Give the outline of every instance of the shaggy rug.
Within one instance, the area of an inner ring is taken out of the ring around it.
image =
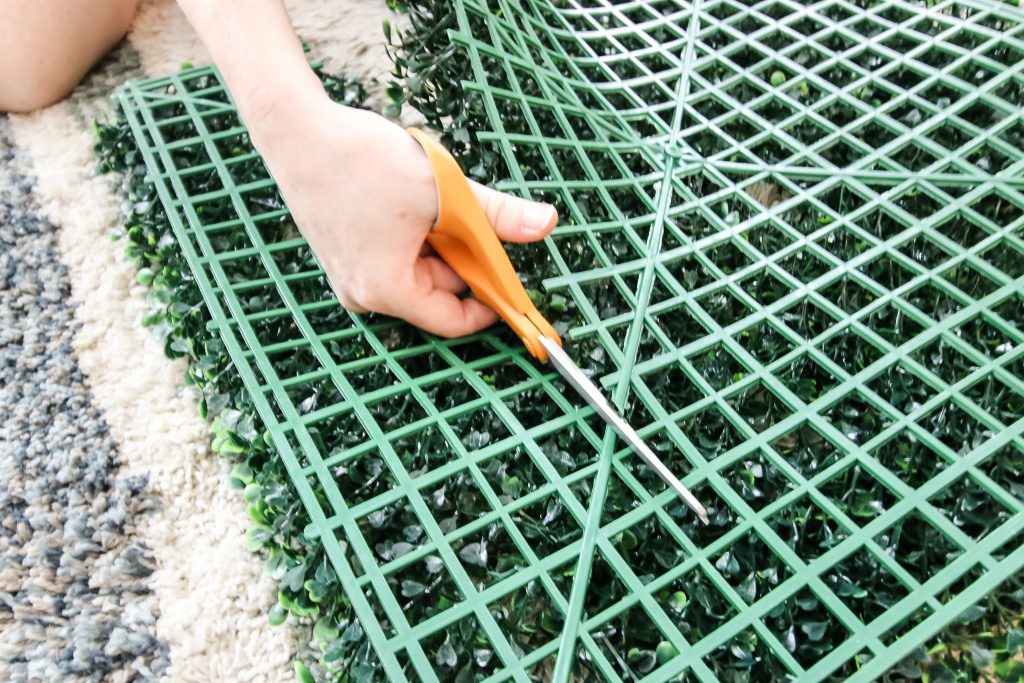
[[[146,308],[146,292],[122,257],[123,245],[108,238],[120,222],[119,196],[109,177],[95,177],[92,120],[105,115],[113,88],[130,78],[164,74],[178,69],[181,62],[206,63],[208,56],[172,0],[144,1],[129,37],[62,103],[30,115],[0,117],[0,681],[112,680],[239,681],[293,680],[291,661],[310,638],[308,623],[269,627],[265,613],[276,600],[276,586],[262,574],[261,558],[245,550],[246,513],[241,495],[227,485],[227,467],[209,452],[210,435],[182,381],[185,366],[165,359],[161,346],[138,322]],[[370,90],[380,95],[391,68],[382,43],[381,21],[388,15],[385,0],[312,0],[288,3],[298,33],[330,71],[343,69],[381,82]]]

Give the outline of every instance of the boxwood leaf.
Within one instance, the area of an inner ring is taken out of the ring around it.
[[[471,543],[462,548],[459,554],[462,560],[470,564],[485,567],[487,566],[488,558],[486,543],[480,542],[476,543]]]
[[[453,668],[457,665],[458,661],[457,653],[456,652],[448,639],[447,638],[438,650],[436,654],[435,660],[438,666]]]

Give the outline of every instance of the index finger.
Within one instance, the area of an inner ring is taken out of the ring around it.
[[[408,300],[395,314],[426,331],[448,338],[462,336],[477,332],[491,325],[499,319],[493,310],[474,298],[461,299],[450,292],[435,288]]]

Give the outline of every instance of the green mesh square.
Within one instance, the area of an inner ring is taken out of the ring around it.
[[[560,648],[574,657],[577,680],[713,681],[722,670],[745,670],[753,680],[874,680],[1023,566],[1024,507],[1018,474],[1024,446],[1024,122],[1024,23],[1019,12],[994,2],[824,2],[457,0],[449,20],[450,40],[473,74],[462,85],[476,112],[472,154],[494,154],[503,189],[554,201],[564,221],[543,247],[515,249],[513,258],[545,292],[547,314],[568,330],[570,351],[711,511],[711,524],[703,527],[548,369],[532,362],[510,332],[498,327],[464,340],[439,340],[391,319],[342,311],[254,151],[215,70],[199,69],[127,85],[118,96],[213,320],[312,519],[306,534],[321,540],[389,680],[549,680]],[[237,180],[256,169],[264,180],[239,186]]]

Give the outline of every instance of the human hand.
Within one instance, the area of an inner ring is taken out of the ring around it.
[[[421,146],[400,127],[373,113],[344,107],[331,101],[310,68],[282,1],[254,3],[246,0],[179,0],[179,4],[203,39],[225,79],[254,144],[262,154],[298,226],[318,258],[341,304],[355,312],[372,311],[396,316],[441,336],[458,336],[479,330],[495,322],[496,314],[474,298],[460,298],[467,286],[424,242],[437,216],[437,195],[431,167]],[[542,239],[558,220],[553,207],[505,195],[472,183],[476,196],[500,240],[518,242]]]
[[[424,243],[437,217],[438,198],[431,167],[420,145],[405,130],[374,113],[343,107],[323,97],[274,115],[288,118],[288,123],[259,135],[259,127],[254,128],[253,139],[264,157],[297,224],[319,260],[341,304],[353,312],[373,311],[402,318],[432,333],[448,337],[472,333],[496,322],[496,313],[474,298],[462,298],[467,284]],[[524,243],[544,238],[558,221],[554,207],[504,194],[471,181],[477,199],[500,240]]]

